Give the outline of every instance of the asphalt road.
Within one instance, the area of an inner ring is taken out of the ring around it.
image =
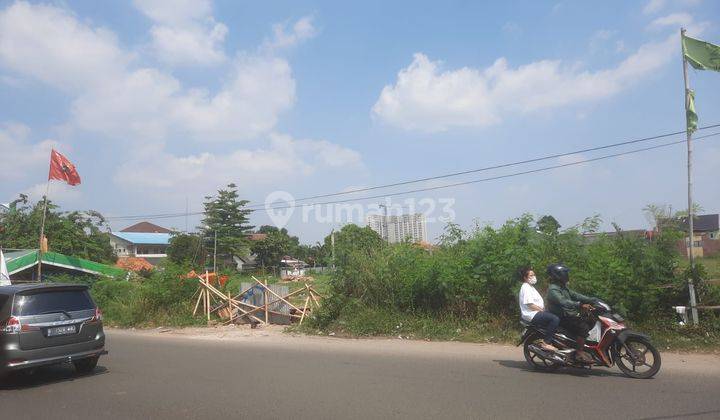
[[[211,335],[198,338],[168,334],[115,331],[108,332],[109,356],[102,358],[94,374],[78,377],[70,367],[48,367],[30,377],[16,378],[0,384],[0,419],[156,419],[169,418],[226,419],[249,418],[545,418],[664,419],[669,418],[720,419],[720,357],[714,356],[664,354],[664,368],[654,380],[634,380],[621,376],[618,370],[566,371],[549,374],[527,371],[520,349],[507,346],[413,342],[398,340],[348,340],[328,338],[287,337],[276,334],[234,337]]]

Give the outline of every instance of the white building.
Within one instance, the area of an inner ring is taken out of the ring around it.
[[[370,228],[376,232],[386,241],[390,243],[397,243],[407,241],[416,243],[421,242],[427,242],[426,220],[424,214],[419,214],[396,215],[372,215],[368,216],[367,223]]]
[[[111,232],[110,241],[117,256],[121,259],[129,257],[142,258],[154,265],[167,256],[166,252],[172,235],[170,230],[147,222],[142,222],[117,232]]]

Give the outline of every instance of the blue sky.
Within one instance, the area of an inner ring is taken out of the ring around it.
[[[0,203],[12,200],[19,193],[42,196],[50,147],[55,147],[76,163],[84,182],[73,189],[53,182],[50,196],[66,209],[96,209],[109,216],[184,212],[187,198],[192,212],[200,210],[203,197],[231,181],[239,186],[242,196],[261,206],[270,192],[283,190],[300,197],[442,174],[680,130],[684,125],[679,27],[686,26],[690,35],[720,44],[720,4],[710,1],[588,2],[333,2],[139,1],[0,2]],[[678,146],[549,172],[392,198],[393,204],[412,199],[426,209],[439,199],[451,199],[456,222],[467,228],[476,223],[498,223],[525,213],[554,215],[567,227],[595,214],[629,229],[648,226],[640,209],[648,203],[666,203],[677,209],[685,205],[685,148]],[[720,139],[712,138],[696,143],[695,199],[708,211],[720,212]],[[720,123],[720,73],[690,71],[701,125]],[[329,222],[304,221],[299,209],[288,219],[288,228],[305,242],[314,242],[347,220]],[[513,172],[515,168],[410,186],[416,188]],[[562,158],[521,169],[583,160],[600,154],[586,154]],[[158,224],[184,229],[185,218],[155,220]],[[257,225],[270,222],[266,212],[255,212],[252,221]],[[442,221],[428,223],[431,239],[442,231]],[[117,220],[111,226],[121,228],[129,222]],[[366,207],[383,199],[360,201]],[[198,217],[190,217],[189,226],[198,225]]]

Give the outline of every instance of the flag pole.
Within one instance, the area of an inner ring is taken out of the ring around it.
[[[688,244],[688,255],[691,275],[688,278],[688,287],[690,299],[691,312],[694,326],[699,324],[696,302],[696,298],[694,284],[695,269],[694,252],[694,222],[692,188],[692,132],[687,124],[687,115],[690,105],[690,89],[688,77],[688,66],[685,54],[683,40],[686,30],[685,28],[681,28],[681,51],[683,58],[683,72],[685,89],[684,96],[685,100],[686,122],[687,148],[687,181],[688,219],[688,233],[689,237]]]
[[[40,234],[38,254],[38,271],[37,269],[38,277],[38,281],[42,282],[42,258],[43,252],[44,234],[44,230],[46,218],[48,204],[48,200],[50,181],[50,177],[48,176],[44,198],[43,214],[42,217]]]

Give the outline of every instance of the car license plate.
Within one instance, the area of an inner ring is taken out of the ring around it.
[[[62,326],[49,328],[48,327],[47,334],[48,337],[65,335],[72,334],[76,333],[76,325],[64,325],[66,326]]]

